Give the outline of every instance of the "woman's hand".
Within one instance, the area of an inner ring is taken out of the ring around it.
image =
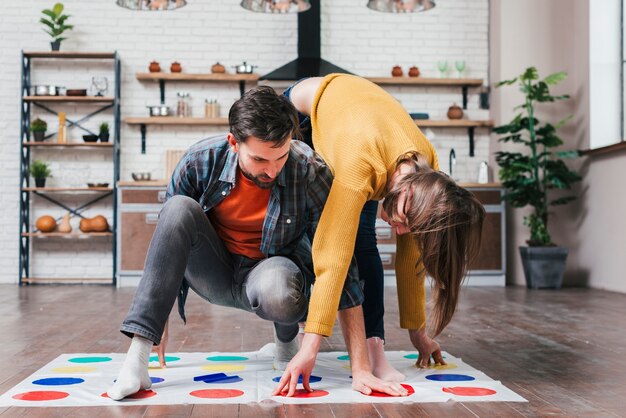
[[[158,357],[159,365],[162,368],[166,368],[165,353],[166,348],[168,340],[168,324],[169,320],[167,320],[165,324],[164,331],[160,344],[157,346],[153,346],[152,351],[156,353]]]
[[[413,345],[417,350],[419,354],[416,364],[417,367],[422,368],[428,367],[431,363],[431,355],[435,364],[445,365],[446,363],[443,359],[439,343],[429,337],[426,333],[424,329],[419,330],[409,330],[410,339]]]

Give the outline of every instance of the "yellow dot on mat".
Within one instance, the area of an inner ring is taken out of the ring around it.
[[[60,367],[52,369],[53,372],[60,373],[87,373],[92,372],[97,370],[97,368],[92,366],[67,366],[63,367]]]
[[[432,365],[428,366],[428,369],[438,370],[442,370],[453,369],[458,367],[457,365],[452,363],[449,363],[445,365]]]
[[[349,365],[343,365],[342,368],[347,370],[351,370],[351,366]]]
[[[202,370],[208,371],[223,372],[232,372],[245,370],[245,365],[239,364],[207,364],[209,365],[201,366]]]
[[[154,366],[149,366],[149,370],[154,371],[165,370],[163,369],[158,365],[152,365]]]

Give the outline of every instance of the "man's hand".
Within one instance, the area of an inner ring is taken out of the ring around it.
[[[427,335],[424,329],[419,330],[409,330],[410,339],[413,345],[418,351],[419,355],[416,364],[417,367],[422,368],[428,367],[431,363],[431,356],[436,364],[445,365],[446,363],[443,358],[439,344]]]
[[[152,351],[153,352],[157,353],[158,357],[159,364],[161,368],[166,368],[165,353],[168,340],[168,325],[169,320],[165,322],[164,332],[159,346],[153,346]]]
[[[365,395],[369,395],[374,391],[387,394],[393,396],[407,396],[408,392],[400,383],[383,381],[369,372],[353,372],[352,379],[352,386],[353,390],[360,392]]]
[[[300,350],[298,352],[289,363],[278,384],[272,393],[272,396],[276,396],[288,390],[286,397],[292,397],[295,393],[300,374],[302,376],[302,383],[305,390],[312,392],[309,382],[310,377],[315,364],[316,358],[321,342],[322,336],[317,334],[305,333]]]

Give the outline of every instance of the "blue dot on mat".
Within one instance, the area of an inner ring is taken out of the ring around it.
[[[167,356],[166,354],[165,359],[166,363],[168,362],[172,362],[180,360],[180,357],[171,356]],[[158,362],[158,355],[152,355],[154,356],[150,356],[149,361],[152,362]]]
[[[152,383],[154,384],[159,383],[164,381],[164,379],[159,377],[150,377]]]
[[[433,381],[471,381],[475,380],[475,378],[471,376],[458,374],[432,374],[434,375],[430,375],[426,376],[426,379]]]
[[[314,383],[319,382],[323,379],[321,377],[317,376],[311,375],[309,381],[309,383]],[[282,377],[274,377],[272,380],[275,382],[279,382],[281,378]],[[298,382],[300,384],[302,384],[302,376],[300,375]]]
[[[236,376],[228,376],[228,377],[218,380],[205,382],[203,383],[212,384],[220,384],[231,383],[235,383],[243,381],[242,377]]]
[[[54,386],[67,385],[72,385],[82,383],[84,382],[84,379],[79,378],[65,377],[61,377],[59,378],[46,378],[33,381],[32,383],[38,385]]]

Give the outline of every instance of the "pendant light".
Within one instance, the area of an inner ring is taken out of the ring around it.
[[[178,9],[186,5],[188,0],[117,0],[117,4],[118,6],[133,10],[146,11],[168,11]]]
[[[367,6],[370,9],[381,12],[396,13],[410,13],[426,11],[435,7],[435,0],[369,0]]]
[[[254,12],[265,13],[284,13],[303,12],[308,10],[311,6],[308,0],[242,0],[240,4],[243,8]]]

